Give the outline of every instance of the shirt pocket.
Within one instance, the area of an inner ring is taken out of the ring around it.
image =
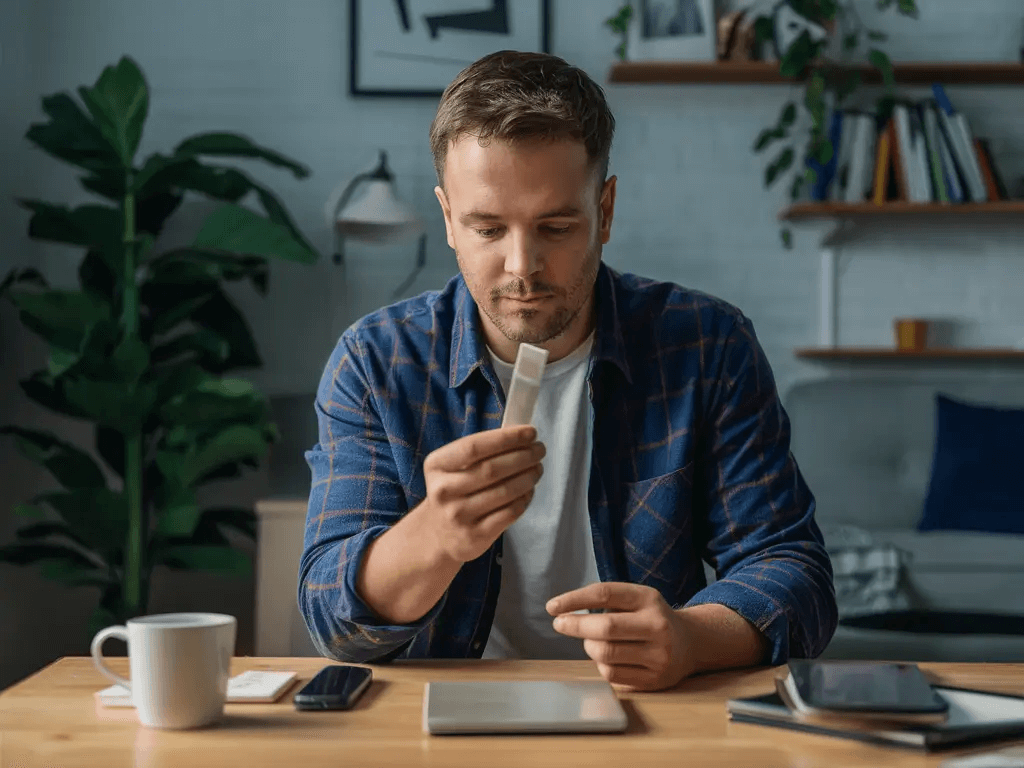
[[[628,573],[632,582],[657,588],[671,605],[679,602],[681,596],[693,591],[694,570],[703,572],[699,557],[694,547],[692,519],[694,462],[692,462],[670,473],[639,481],[624,484],[624,516],[622,528]]]

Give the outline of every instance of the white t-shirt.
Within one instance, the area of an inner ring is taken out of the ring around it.
[[[544,473],[538,482],[533,499],[524,514],[503,533],[502,577],[495,617],[482,658],[586,659],[582,640],[561,635],[552,628],[552,618],[543,607],[551,597],[599,581],[588,509],[588,493],[592,439],[592,411],[587,389],[586,378],[594,334],[566,358],[546,365],[532,422],[538,431],[538,439],[545,444]],[[502,361],[488,348],[496,374],[507,394],[514,366]]]

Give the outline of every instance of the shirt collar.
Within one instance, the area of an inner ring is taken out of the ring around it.
[[[488,358],[483,338],[479,310],[466,285],[463,277],[459,274],[454,296],[455,312],[451,341],[449,386],[453,388],[461,386],[476,369],[484,367]],[[617,282],[618,274],[601,261],[595,285],[597,318],[593,356],[594,362],[603,361],[613,363],[621,370],[627,381],[632,382],[618,311]]]

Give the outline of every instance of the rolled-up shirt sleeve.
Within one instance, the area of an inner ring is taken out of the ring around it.
[[[790,450],[790,424],[778,395],[774,377],[749,319],[740,316],[723,342],[711,379],[716,382],[709,396],[699,458],[699,494],[708,514],[698,517],[706,547],[702,556],[714,567],[718,580],[698,592],[687,604],[720,603],[732,609],[756,626],[768,638],[773,666],[792,658],[819,656],[832,637],[838,619],[831,564],[814,517],[815,503]]]
[[[318,443],[304,454],[311,471],[311,485],[298,578],[298,606],[315,647],[326,657],[357,663],[389,660],[402,652],[412,639],[436,617],[444,602],[444,596],[423,618],[409,625],[392,625],[382,619],[357,595],[356,576],[370,543],[391,528],[408,509],[387,435],[380,420],[377,403],[380,396],[366,374],[366,358],[356,335],[351,329],[343,335],[325,367],[314,405],[318,422]]]

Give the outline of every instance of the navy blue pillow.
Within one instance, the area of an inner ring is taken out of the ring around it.
[[[918,530],[964,530],[1024,534],[1024,410],[968,404],[937,394],[936,438],[930,482]]]

